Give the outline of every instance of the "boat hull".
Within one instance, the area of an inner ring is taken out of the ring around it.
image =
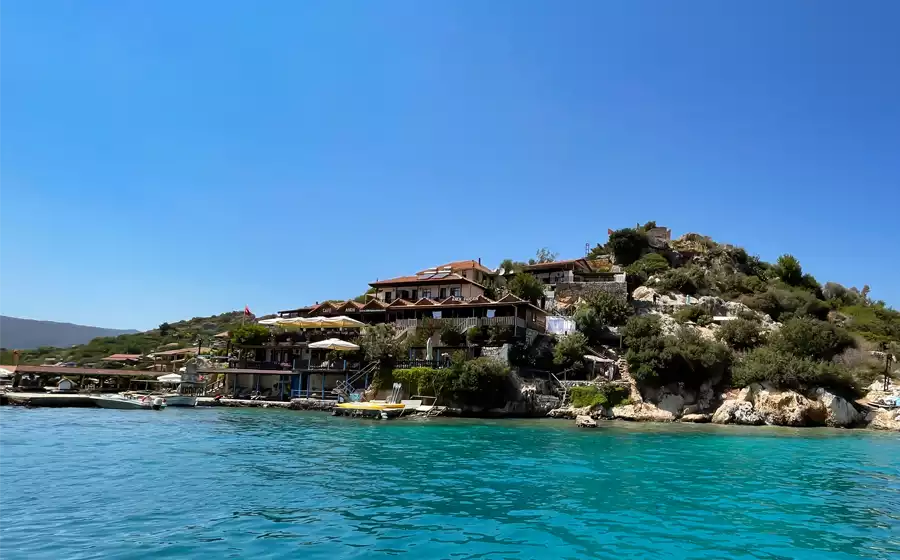
[[[156,404],[150,399],[141,400],[136,399],[109,397],[91,397],[95,405],[100,408],[123,410],[161,410],[166,408],[166,403]]]
[[[197,398],[193,396],[181,395],[163,395],[167,406],[172,407],[192,407],[196,406]]]

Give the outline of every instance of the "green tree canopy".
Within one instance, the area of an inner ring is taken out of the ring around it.
[[[853,340],[847,331],[830,323],[808,317],[789,319],[771,338],[770,344],[776,350],[784,353],[816,360],[830,360],[834,357],[853,345]]]
[[[649,248],[649,242],[645,233],[631,228],[625,228],[614,231],[610,234],[608,243],[605,245],[614,256],[617,264],[624,266],[630,265],[639,259],[645,250]]]
[[[784,254],[779,257],[775,266],[776,275],[787,284],[793,286],[800,286],[803,282],[803,275],[802,268],[799,261],[793,256],[789,254]]]
[[[533,275],[526,273],[519,273],[514,276],[507,285],[509,291],[518,297],[533,303],[537,302],[544,295],[544,284]]]
[[[390,363],[400,355],[402,351],[402,345],[397,340],[397,333],[395,327],[391,324],[385,323],[368,326],[364,329],[360,336],[360,345],[365,353],[367,359],[373,361],[377,361],[382,364]]]
[[[235,327],[231,331],[231,342],[237,346],[254,346],[261,345],[268,341],[271,336],[269,329],[264,326],[256,324],[246,324]]]
[[[560,337],[554,348],[554,363],[565,368],[572,367],[583,362],[583,357],[587,351],[588,340],[584,334],[580,332],[574,332],[574,333]]]
[[[738,351],[745,351],[762,345],[765,341],[765,337],[762,332],[760,322],[744,318],[738,318],[726,322],[720,327],[716,333],[717,338],[726,344],[731,348]]]

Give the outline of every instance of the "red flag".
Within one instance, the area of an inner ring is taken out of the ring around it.
[[[612,229],[608,229],[608,235],[610,235],[614,233]]]
[[[245,316],[249,316],[252,315],[252,314],[248,306],[245,305],[244,314]]]

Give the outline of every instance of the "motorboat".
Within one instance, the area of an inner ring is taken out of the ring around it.
[[[152,396],[148,395],[140,396],[110,395],[103,395],[99,396],[91,396],[91,400],[97,407],[101,408],[125,410],[164,410],[167,406],[166,400],[160,396]]]

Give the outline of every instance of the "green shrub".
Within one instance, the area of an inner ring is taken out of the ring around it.
[[[606,248],[614,255],[616,263],[621,266],[627,266],[633,263],[639,259],[644,251],[649,248],[649,242],[645,233],[631,228],[624,228],[610,233]]]
[[[238,346],[256,346],[261,345],[268,341],[271,335],[269,329],[262,325],[254,324],[246,324],[235,327],[231,331],[231,343]]]
[[[693,266],[682,267],[684,268],[671,269],[662,274],[655,285],[658,290],[665,293],[675,292],[687,295],[696,295],[706,291],[709,287],[709,283],[706,279],[705,274],[699,267]]]
[[[589,341],[596,343],[607,330],[607,325],[601,318],[599,313],[592,307],[584,305],[578,308],[573,317],[577,331],[585,335]]]
[[[673,314],[673,318],[679,323],[683,324],[688,322],[692,322],[702,326],[708,325],[712,322],[712,318],[704,308],[698,305],[690,305],[681,308]]]
[[[625,268],[626,275],[643,275],[645,278],[665,271],[669,269],[670,265],[667,259],[659,253],[652,252],[646,254],[636,261]]]
[[[778,288],[773,286],[768,288],[765,292],[748,296],[742,296],[739,300],[750,308],[767,314],[777,321],[785,321],[793,317],[799,317],[810,316],[822,319],[826,318],[830,308],[825,302],[818,299],[812,294],[801,289]]]
[[[840,313],[848,317],[847,328],[862,335],[866,339],[877,342],[900,341],[900,312],[886,307],[875,305],[851,305],[840,308]],[[852,300],[852,295],[846,297]]]
[[[631,317],[627,322],[622,332],[624,343],[629,347],[635,347],[640,346],[643,340],[661,336],[661,328],[659,316],[649,314]]]
[[[621,385],[609,383],[598,386],[594,385],[582,386],[578,386],[570,388],[572,406],[577,408],[601,406],[608,407],[617,406],[628,399],[629,393],[629,389]]]
[[[384,366],[388,365],[401,353],[402,349],[401,345],[397,340],[395,327],[391,324],[385,323],[368,326],[362,330],[359,344],[364,352],[368,360],[373,361],[377,361]]]
[[[456,347],[461,346],[467,342],[467,335],[460,332],[457,326],[446,321],[441,327],[440,334],[440,340],[445,346]]]
[[[615,296],[604,291],[595,291],[586,296],[585,300],[585,304],[595,310],[600,321],[606,326],[617,326],[625,324],[628,318],[632,313],[632,308],[627,302]]]
[[[515,331],[514,327],[505,325],[496,325],[488,327],[488,336],[489,338],[488,343],[492,346],[500,346],[505,343],[512,341],[515,337]]]
[[[861,295],[858,289],[854,288],[849,289],[838,283],[831,282],[827,282],[822,289],[823,295],[827,301],[834,302],[834,307],[838,308],[848,306],[865,306],[865,297]]]
[[[745,351],[762,345],[765,341],[765,337],[758,321],[740,317],[727,321],[719,328],[716,334],[718,339],[725,343],[731,348],[738,351]]]
[[[535,303],[543,297],[545,287],[543,283],[533,275],[526,273],[516,273],[509,282],[507,287],[510,292],[521,299]]]
[[[735,386],[746,386],[752,383],[770,383],[780,388],[800,390],[821,386],[837,391],[854,393],[856,389],[853,378],[846,369],[835,363],[819,361],[782,352],[768,346],[764,346],[753,350],[734,366],[732,373],[732,381]]]
[[[571,334],[562,336],[558,340],[554,349],[554,363],[565,368],[572,367],[583,362],[583,357],[587,351],[588,339],[580,332],[575,332]]]
[[[475,346],[481,346],[486,344],[489,339],[489,332],[484,326],[477,326],[475,327],[470,327],[466,333],[466,339],[469,344]]]
[[[660,384],[683,383],[689,387],[698,387],[704,382],[725,374],[730,366],[732,356],[730,351],[723,344],[703,338],[694,329],[680,328],[675,336],[665,337],[664,341],[665,345],[662,357],[666,367],[656,375]]]
[[[688,386],[695,387],[706,381],[725,374],[730,366],[731,354],[724,345],[703,338],[693,329],[682,328],[673,336],[662,336],[658,318],[649,315],[635,317],[629,320],[623,332],[623,338],[628,347],[626,358],[631,376],[640,384],[651,385],[665,385],[671,383],[683,383]]]
[[[452,371],[455,378],[453,382],[454,395],[457,402],[464,405],[488,407],[501,406],[505,403],[506,392],[509,387],[509,368],[500,362],[494,359],[482,357],[459,364],[454,364]]]
[[[438,403],[446,393],[454,390],[455,383],[459,376],[459,370],[452,368],[438,368],[419,367],[406,369],[394,369],[392,375],[393,379],[407,385],[412,393],[434,396]]]
[[[780,279],[789,285],[794,286],[800,286],[803,281],[803,275],[802,268],[798,260],[792,255],[786,254],[778,257],[774,270]]]
[[[771,336],[770,345],[776,350],[784,353],[815,360],[830,360],[834,357],[853,345],[853,340],[849,333],[843,329],[827,322],[807,317],[808,318],[795,318],[785,322],[780,330]]]

